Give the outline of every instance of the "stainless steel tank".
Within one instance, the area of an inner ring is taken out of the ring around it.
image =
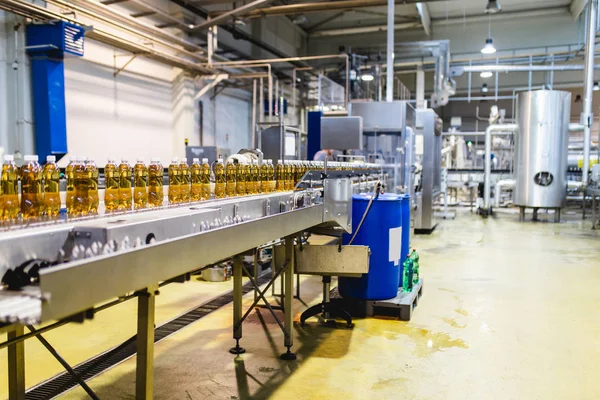
[[[515,157],[516,183],[514,195],[514,203],[521,207],[558,208],[563,207],[566,199],[566,182],[568,151],[568,128],[570,120],[570,102],[571,96],[569,92],[549,90],[540,90],[520,93],[517,98],[518,105],[517,112],[517,123],[519,128],[515,142]]]

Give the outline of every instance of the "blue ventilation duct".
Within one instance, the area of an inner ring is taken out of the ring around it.
[[[35,129],[36,152],[42,161],[49,155],[54,155],[59,159],[67,153],[66,114],[64,76],[64,59],[65,55],[83,56],[84,28],[67,22],[58,22],[51,24],[31,24],[27,26],[26,50],[30,56],[32,76],[32,83]]]

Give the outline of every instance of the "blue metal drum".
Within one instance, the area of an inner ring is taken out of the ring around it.
[[[399,287],[402,287],[403,265],[404,262],[411,250],[410,246],[411,230],[410,226],[411,212],[411,200],[409,194],[405,194],[400,196],[401,197],[402,227],[402,248],[399,281]]]
[[[392,298],[397,295],[400,273],[402,249],[402,214],[401,207],[402,197],[396,194],[383,194],[373,200],[371,208],[352,245],[368,245],[371,252],[369,274],[363,274],[361,278],[339,278],[339,292],[341,296],[369,300],[382,300]],[[371,193],[353,195],[352,220],[353,233],[355,232],[368,205]],[[344,235],[343,244],[347,244],[353,235]]]

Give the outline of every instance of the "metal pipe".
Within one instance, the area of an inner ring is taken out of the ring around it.
[[[589,177],[590,148],[591,132],[591,128],[593,121],[592,103],[594,79],[594,70],[595,68],[594,61],[596,26],[596,16],[598,4],[598,0],[589,0],[588,4],[585,55],[584,91],[583,110],[581,117],[581,122],[584,127],[584,149],[582,171],[582,182],[586,187]]]
[[[220,14],[212,18],[208,19],[204,22],[198,25],[196,25],[189,31],[196,32],[204,30],[227,21],[230,18],[235,16],[252,10],[265,3],[269,2],[271,0],[256,0],[252,2],[233,9]]]
[[[251,142],[250,146],[251,148],[255,148],[256,144],[255,135],[256,137],[256,110],[257,88],[257,83],[256,79],[253,79],[252,96],[252,105],[251,128]]]
[[[518,132],[518,124],[493,124],[488,126],[485,132],[485,156],[484,179],[484,210],[489,213],[491,210],[490,196],[491,186],[491,136],[493,132]]]
[[[585,69],[585,65],[581,64],[555,65],[516,65],[494,64],[489,65],[479,65],[463,66],[451,67],[456,74],[460,75],[465,72],[518,72],[541,71],[580,71]],[[600,65],[594,65],[592,56],[592,64],[593,69],[600,69]]]
[[[350,28],[335,29],[331,29],[315,31],[309,35],[311,38],[318,37],[326,37],[346,35],[352,35],[369,33],[387,31],[389,32],[389,27],[385,25],[379,26],[370,26]],[[399,30],[415,28],[418,28],[422,26],[420,22],[407,22],[403,23],[393,24],[393,28]],[[388,0],[388,3],[392,1],[393,0]]]
[[[260,123],[264,122],[264,87],[263,80],[261,77],[259,84],[259,105],[258,110],[259,108],[259,121]],[[258,142],[260,143],[261,139],[260,140],[260,134],[259,137]],[[258,148],[258,143],[257,146]]]
[[[386,62],[387,66],[386,73],[386,101],[389,102],[393,101],[393,74],[394,66],[393,68],[394,58],[394,30],[395,8],[395,0],[387,0],[387,45]]]
[[[511,188],[515,186],[516,182],[514,179],[509,179],[505,180],[500,180],[496,183],[495,188],[494,203],[495,207],[499,207],[500,199],[500,195],[503,188]]]

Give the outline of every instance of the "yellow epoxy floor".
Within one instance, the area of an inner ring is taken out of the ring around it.
[[[600,399],[600,270],[599,236],[577,218],[560,224],[519,222],[516,214],[502,214],[486,220],[462,211],[454,221],[443,221],[432,236],[416,236],[412,243],[420,250],[422,274],[425,280],[424,294],[410,322],[381,319],[357,320],[353,330],[321,327],[312,319],[306,328],[295,326],[295,349],[299,361],[285,362],[276,358],[283,350],[283,335],[265,308],[252,312],[244,326],[242,344],[249,352],[237,358],[227,352],[231,345],[232,307],[228,305],[159,343],[155,350],[155,398],[164,399],[487,399]],[[70,362],[75,364],[132,336],[135,328],[135,300],[98,314],[97,320],[81,325],[70,325],[45,335]],[[164,287],[158,299],[157,322],[169,319],[230,288],[230,284],[189,283]],[[87,382],[104,399],[134,398],[135,382],[135,357]],[[34,339],[26,342],[28,386],[62,370]],[[306,277],[302,284],[302,300],[309,304],[320,301],[321,287],[319,277]],[[62,397],[79,399],[88,397],[78,387]],[[0,377],[6,374],[6,351],[0,351]],[[6,396],[6,380],[0,382],[0,397]],[[306,307],[296,301],[297,316]]]

